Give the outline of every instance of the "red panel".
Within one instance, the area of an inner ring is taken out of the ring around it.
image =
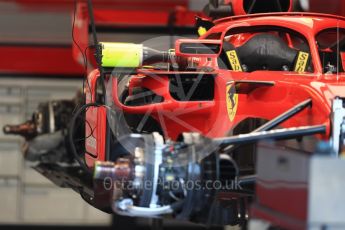
[[[89,107],[86,112],[86,116],[89,123],[85,126],[86,130],[86,134],[87,138],[86,137],[85,148],[88,154],[85,154],[85,158],[86,162],[89,167],[93,167],[96,160],[104,161],[106,158],[105,154],[106,134],[107,121],[106,112],[106,107]],[[84,90],[86,94],[86,103],[90,103],[95,102],[96,91],[94,90],[97,84],[97,80],[100,76],[98,70],[93,70],[88,76],[88,81],[90,88],[86,84]],[[93,133],[90,137],[91,131]]]
[[[133,9],[158,10],[170,10],[177,6],[183,6],[188,7],[188,0],[92,0],[95,9],[100,8],[112,9],[123,10]],[[74,0],[48,0],[50,1],[44,0],[15,0],[16,4],[17,3],[26,10],[33,10],[42,9],[54,11],[61,9],[70,9],[74,5]],[[87,2],[85,1],[79,0],[79,2]]]
[[[310,11],[313,12],[325,13],[339,15],[345,16],[345,1],[341,0],[328,0],[326,5],[324,0],[310,0]]]
[[[150,11],[150,12],[142,10],[127,10],[125,11],[121,10],[103,9],[94,11],[96,23],[102,25],[106,25],[117,24],[126,26],[127,25],[167,25],[169,13],[165,11]]]
[[[133,26],[167,26],[170,15],[175,12],[175,19],[176,17],[175,26],[194,26],[195,22],[195,17],[196,13],[188,11],[183,8],[177,8],[176,10],[166,11],[158,11],[132,10],[123,10],[101,9],[97,10],[94,12],[97,25],[110,25]]]
[[[120,25],[135,25],[163,26],[167,25],[169,16],[172,12],[176,12],[176,24],[179,26],[193,26],[194,22],[195,12],[191,12],[187,10],[188,6],[188,0],[116,0],[118,1],[110,0],[94,0],[93,3],[96,23],[102,25],[109,25],[113,24]],[[52,0],[48,1],[40,0],[15,0],[21,6],[24,11],[38,11],[36,10],[51,11],[72,10],[74,6],[74,1],[70,0]],[[85,4],[85,1],[79,1],[79,4]]]
[[[307,215],[307,209],[308,191],[307,184],[305,188],[286,188],[282,187],[274,188],[265,188],[260,185],[256,185],[256,192],[258,199],[259,204],[266,207],[276,211],[284,214],[298,220],[302,221],[306,221]]]
[[[66,47],[26,46],[0,46],[0,52],[3,57],[0,62],[0,73],[21,74],[29,74],[62,75],[82,75],[84,70],[72,57],[72,47]]]

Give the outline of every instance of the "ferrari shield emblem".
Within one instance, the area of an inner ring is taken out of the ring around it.
[[[238,105],[238,94],[236,94],[235,84],[231,84],[226,87],[226,98],[227,110],[229,118],[231,122],[234,120],[237,111]]]

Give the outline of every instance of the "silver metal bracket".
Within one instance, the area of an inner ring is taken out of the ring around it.
[[[332,111],[332,136],[331,141],[332,147],[337,157],[338,156],[341,150],[340,147],[345,144],[344,142],[345,132],[345,115],[344,100],[340,98],[336,98],[333,100]]]

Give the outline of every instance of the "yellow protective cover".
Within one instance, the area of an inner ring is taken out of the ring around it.
[[[105,43],[101,43],[102,47],[102,67],[123,68],[136,68],[141,66],[142,65],[143,53],[143,45],[141,44],[125,43],[113,43],[103,42]]]

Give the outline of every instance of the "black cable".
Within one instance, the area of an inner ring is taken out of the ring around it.
[[[256,5],[257,0],[253,0],[248,10],[248,14],[251,14],[255,5]]]
[[[102,65],[102,48],[98,41],[96,27],[94,15],[93,8],[92,0],[88,0],[88,10],[90,18],[90,21],[93,39],[95,51],[95,55],[97,66],[98,69],[100,74],[100,78],[104,95],[106,94],[105,82],[104,75],[104,71]]]
[[[283,12],[282,6],[280,1],[278,0],[276,0],[276,4],[279,12]]]
[[[87,74],[88,70],[88,59],[87,50],[92,47],[94,46],[91,45],[87,46],[84,50],[84,56],[86,61],[85,70],[84,69],[85,73],[85,77],[83,81],[83,91],[84,91],[85,83],[86,80],[87,84],[90,94],[90,98],[92,102],[93,100],[93,92],[90,84],[88,78]],[[86,100],[86,94],[84,93],[84,96]]]
[[[85,82],[86,80],[91,96],[91,101],[92,99],[92,92],[90,84],[87,77],[88,61],[86,53],[87,49],[92,46],[87,46],[83,53],[83,51],[82,49],[76,40],[74,36],[75,23],[76,19],[77,9],[77,0],[75,0],[74,3],[73,21],[72,24],[72,40],[73,42],[77,47],[82,56],[83,60],[84,68],[84,72],[83,89],[83,93],[85,97],[85,92],[84,90],[85,86]]]
[[[96,31],[94,15],[93,10],[92,0],[88,0],[88,9],[90,18],[92,33],[95,47],[97,44],[98,46],[98,40]]]
[[[75,128],[76,121],[83,111],[90,107],[98,107],[102,106],[97,103],[90,103],[84,105],[73,115],[68,131],[68,137],[70,144],[72,153],[74,156],[79,165],[87,172],[90,172],[91,174],[90,168],[86,165],[85,158],[82,159],[84,159],[82,162],[81,158],[78,153],[76,148],[75,143],[73,139]]]
[[[87,111],[89,107],[96,106],[94,107],[99,107],[103,105],[96,103],[88,103],[79,108],[74,114],[70,123],[68,131],[68,137],[71,147],[71,151],[79,165],[87,172],[90,172],[90,168],[86,164],[84,156],[82,161],[81,158],[77,151],[75,143],[77,142],[73,139],[75,129],[76,121],[80,116],[83,111]],[[77,10],[77,0],[75,0],[74,14],[73,18],[72,31],[72,39],[74,44],[76,45],[83,57],[84,67],[84,75],[85,77],[83,83],[83,92],[84,98],[86,98],[85,91],[85,80],[86,80],[91,96],[91,101],[93,101],[92,98],[93,94],[91,86],[88,80],[87,73],[88,67],[87,50],[93,46],[87,46],[84,51],[81,48],[75,39],[74,34],[75,23]],[[103,84],[103,89],[104,87],[103,71],[101,64],[101,51],[98,42],[92,5],[92,1],[88,0],[88,8],[91,24],[93,38],[94,42],[94,47],[96,50],[96,60],[100,74]],[[93,135],[95,129],[91,129],[91,134],[84,138],[82,138],[85,140]],[[85,120],[86,124],[90,127],[89,121]],[[87,153],[86,149],[84,153]],[[77,141],[78,142],[83,139]]]
[[[87,126],[88,126],[91,131],[89,135],[85,137],[75,140],[73,141],[76,142],[84,141],[92,136],[92,137],[96,137],[94,136],[94,132],[96,128],[92,129],[91,124],[86,119],[84,120]]]
[[[98,67],[101,77],[103,77],[102,60],[101,48],[99,43],[98,41],[96,27],[95,22],[93,9],[92,0],[88,0],[88,8],[90,20],[92,33],[93,38],[94,46],[96,50],[96,54],[95,55]]]

